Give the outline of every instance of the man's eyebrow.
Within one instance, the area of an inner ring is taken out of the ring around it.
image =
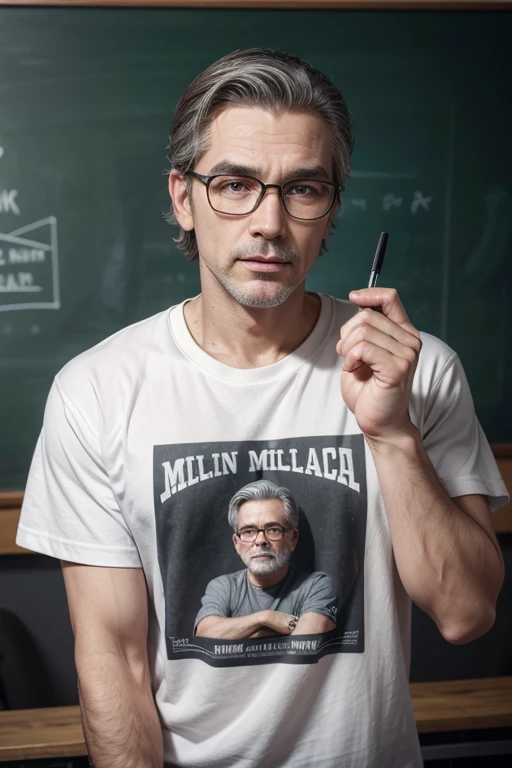
[[[330,176],[326,169],[322,165],[318,165],[314,167],[302,168],[296,169],[287,175],[287,180],[291,180],[299,178],[304,178],[311,179],[315,178],[321,179],[330,180]]]
[[[221,161],[211,168],[208,175],[215,175],[219,174],[252,176],[253,177],[260,178],[263,172],[261,168],[225,161]],[[317,165],[313,167],[307,167],[297,168],[286,175],[284,182],[299,179],[311,179],[316,178],[321,179],[330,180],[330,176],[326,169],[321,165]]]
[[[274,526],[286,527],[285,523],[275,521],[271,521],[271,522],[266,523],[264,527],[266,528]],[[258,528],[258,527],[255,523],[253,524],[247,524],[243,526],[239,530],[243,531],[249,529]]]
[[[262,173],[262,169],[241,164],[232,163],[228,161],[221,161],[210,169],[209,175],[223,174],[253,176],[259,177],[257,175]]]

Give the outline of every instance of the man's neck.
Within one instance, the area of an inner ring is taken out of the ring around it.
[[[321,304],[318,295],[306,293],[302,283],[282,305],[273,308],[257,309],[242,306],[221,288],[213,293],[205,292],[185,305],[184,315],[189,330],[196,343],[210,356],[234,368],[255,368],[273,364],[290,354],[302,344],[312,331],[319,317]]]
[[[267,589],[274,586],[283,580],[284,580],[288,573],[289,569],[289,563],[286,563],[280,570],[274,573],[266,574],[255,574],[248,570],[247,575],[250,582],[255,586],[263,589]]]

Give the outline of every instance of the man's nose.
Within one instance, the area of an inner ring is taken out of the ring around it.
[[[267,545],[268,541],[263,531],[259,531],[254,542],[256,544],[260,545],[264,544]]]
[[[268,240],[274,239],[284,234],[286,226],[286,221],[287,215],[280,197],[279,189],[270,188],[266,190],[265,194],[258,207],[251,215],[249,228],[250,232],[253,236],[261,236]]]

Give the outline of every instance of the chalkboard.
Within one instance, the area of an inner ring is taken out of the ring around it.
[[[284,48],[308,60],[332,77],[343,93],[354,116],[356,142],[352,177],[328,252],[317,260],[308,287],[341,296],[365,284],[379,231],[391,233],[382,284],[398,287],[414,325],[445,339],[462,357],[474,394],[478,414],[491,442],[512,441],[512,268],[512,176],[510,74],[511,14],[319,10],[224,10],[68,8],[0,8],[0,18],[0,488],[23,488],[52,376],[69,359],[118,329],[199,292],[198,271],[173,245],[173,231],[161,216],[167,209],[165,146],[175,104],[193,77],[213,61],[232,50],[254,46]]]

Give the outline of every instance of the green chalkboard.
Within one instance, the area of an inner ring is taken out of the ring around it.
[[[231,50],[253,46],[283,48],[304,57],[332,77],[342,91],[354,116],[356,143],[352,176],[329,248],[314,267],[308,287],[341,296],[365,284],[379,231],[391,233],[382,284],[397,286],[415,326],[444,338],[462,356],[474,394],[478,413],[491,442],[512,441],[512,283],[511,279],[512,217],[512,110],[510,96],[512,14],[301,10],[213,10],[2,7],[0,19],[0,488],[23,488],[52,376],[67,360],[122,327],[199,291],[197,265],[188,263],[172,242],[173,231],[161,216],[167,209],[165,146],[175,103],[193,77],[210,63]]]

